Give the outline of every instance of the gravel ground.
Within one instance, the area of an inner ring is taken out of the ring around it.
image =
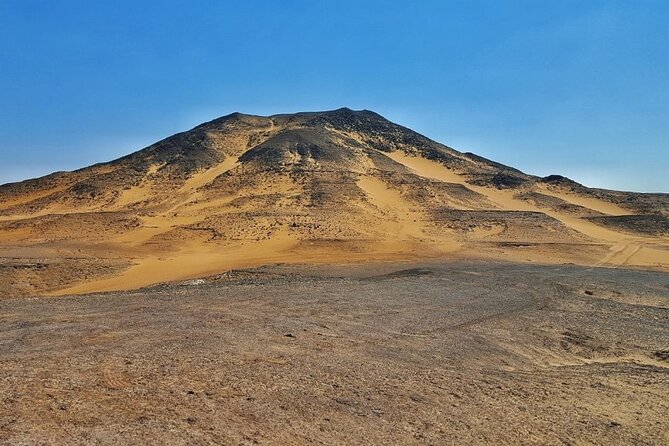
[[[79,445],[296,444],[669,444],[669,274],[629,270],[482,263],[409,263],[338,267],[276,266],[229,273],[218,277],[131,292],[57,298],[0,299],[0,443],[14,445],[53,444]]]

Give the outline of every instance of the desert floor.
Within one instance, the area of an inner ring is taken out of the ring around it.
[[[636,270],[482,262],[427,262],[325,267],[283,265],[230,272],[220,276],[134,291],[93,295],[0,300],[0,444],[39,444],[155,444],[362,444],[669,444],[669,274]]]

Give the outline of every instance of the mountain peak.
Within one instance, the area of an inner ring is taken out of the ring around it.
[[[347,126],[349,127],[361,122],[366,121],[369,123],[376,121],[381,123],[390,124],[390,122],[379,114],[369,110],[353,110],[347,107],[342,107],[337,109],[320,111],[312,111],[266,115],[267,116],[243,113],[238,111],[222,116],[196,126],[193,130],[210,130],[231,125],[236,125],[263,126],[275,124],[280,125],[298,125],[309,126],[322,125],[328,123],[331,125]]]
[[[557,175],[541,179],[476,155],[462,153],[390,121],[370,110],[342,109],[263,116],[235,112],[174,135],[120,159],[74,171],[0,187],[0,240],[19,246],[38,245],[60,259],[68,247],[82,247],[83,252],[69,252],[73,256],[95,255],[95,249],[118,253],[116,259],[107,259],[98,273],[102,276],[116,270],[117,276],[91,283],[89,291],[155,283],[154,271],[161,270],[161,280],[195,277],[232,267],[275,261],[302,262],[357,258],[396,259],[411,257],[449,255],[455,250],[466,255],[503,256],[520,246],[522,259],[531,254],[543,262],[548,254],[558,262],[578,251],[586,261],[599,261],[602,251],[595,245],[612,241],[601,236],[614,233],[613,243],[630,233],[645,237],[665,237],[669,232],[669,196],[592,190]],[[78,281],[75,270],[71,278],[58,283],[43,278],[49,287]],[[139,261],[139,266],[127,269],[123,266]]]

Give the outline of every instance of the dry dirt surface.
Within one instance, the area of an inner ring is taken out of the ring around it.
[[[4,299],[0,303],[0,445],[58,445],[343,444],[546,444],[667,445],[669,436],[669,274],[619,269],[470,262],[426,262],[326,267],[288,265],[233,271],[219,276],[135,291],[81,296]]]

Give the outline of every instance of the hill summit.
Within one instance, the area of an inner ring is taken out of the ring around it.
[[[276,262],[335,263],[442,257],[484,257],[555,263],[568,262],[601,265],[634,265],[663,269],[669,267],[669,196],[665,194],[640,194],[587,188],[558,174],[540,178],[470,153],[463,153],[392,122],[371,111],[340,110],[261,116],[233,113],[172,136],[125,157],[71,172],[60,172],[36,179],[0,186],[0,235],[1,247],[0,282],[13,295],[48,292],[63,293],[124,289],[217,274],[230,269]]]

